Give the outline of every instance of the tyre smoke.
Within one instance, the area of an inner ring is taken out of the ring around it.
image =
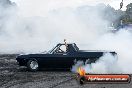
[[[92,69],[88,70],[88,72],[95,72],[99,73],[99,66],[101,70],[102,68],[102,73],[110,73],[114,72],[119,71],[123,73],[132,73],[131,66],[132,68],[132,55],[131,57],[132,48],[131,43],[132,45],[132,35],[131,31],[132,28],[127,28],[131,30],[123,30],[118,31],[115,33],[109,32],[109,26],[110,22],[108,20],[104,20],[102,17],[103,14],[106,14],[102,11],[106,8],[105,7],[104,5],[98,5],[92,6],[85,2],[86,3],[81,3],[80,0],[77,0],[77,2],[71,4],[70,2],[74,2],[74,0],[70,1],[68,1],[65,5],[65,1],[56,0],[56,2],[50,1],[45,0],[45,2],[42,0],[30,1],[32,0],[18,0],[16,4],[9,1],[10,0],[1,0],[0,3],[0,13],[0,27],[0,53],[39,53],[49,49],[59,43],[65,39],[66,39],[70,42],[76,42],[80,49],[95,50],[104,50],[113,51],[117,52],[118,56],[118,60],[115,61],[111,55],[107,54],[100,58],[100,60],[96,62],[97,63],[91,65]],[[112,63],[113,68],[108,68]],[[104,63],[107,62],[108,66]],[[6,2],[1,2],[3,1],[8,1]],[[11,2],[10,3],[7,4],[7,2]]]
[[[45,1],[45,4],[43,0],[35,1],[27,0],[19,1],[15,4],[8,0],[5,1],[7,2],[1,1],[0,4],[1,8],[0,10],[4,13],[0,13],[1,20],[0,21],[0,42],[1,40],[0,47],[0,53],[36,53],[42,52],[49,49],[59,43],[64,39],[68,39],[69,42],[83,43],[84,41],[84,44],[87,39],[88,43],[92,41],[107,31],[107,24],[110,23],[106,21],[101,18],[101,12],[103,8],[100,9],[100,10],[93,6],[84,6],[84,4],[78,6],[72,7],[72,5],[69,6],[70,3],[67,3],[63,8],[62,1],[58,0],[54,5],[53,1]],[[41,4],[44,3],[44,5]],[[97,20],[92,20],[95,19]]]

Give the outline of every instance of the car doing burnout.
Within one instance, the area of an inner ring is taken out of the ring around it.
[[[89,50],[85,51],[87,50],[79,50],[79,49],[76,45],[75,43],[65,44],[66,43],[62,44],[58,43],[60,44],[55,45],[57,46],[53,48],[53,49],[46,53],[34,54],[21,55],[17,56],[17,58],[16,59],[20,66],[25,66],[31,71],[36,71],[40,68],[50,68],[54,69],[57,68],[68,69],[66,68],[70,69],[72,66],[73,65],[78,61],[84,61],[84,62],[88,60],[88,63],[93,63],[97,60],[102,56],[103,56],[104,53],[111,53],[112,55],[116,55],[116,53],[115,52],[103,51],[96,51],[92,50],[94,51]]]

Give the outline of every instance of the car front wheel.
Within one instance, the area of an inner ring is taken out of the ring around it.
[[[35,60],[30,60],[27,62],[27,66],[28,70],[33,71],[37,71],[39,66],[37,61]]]

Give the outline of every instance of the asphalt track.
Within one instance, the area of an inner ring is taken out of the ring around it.
[[[37,72],[31,72],[27,71],[25,67],[19,67],[16,62],[15,57],[18,55],[12,54],[1,54],[0,57],[0,88],[132,88],[132,84],[131,82],[128,84],[89,84],[79,85],[76,80],[76,74],[73,73],[69,71],[59,70],[45,70],[43,69]]]

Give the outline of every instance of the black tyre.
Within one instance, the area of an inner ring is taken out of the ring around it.
[[[85,82],[86,81],[84,77],[79,77],[78,79],[78,83],[81,85],[83,85]]]
[[[39,67],[38,62],[35,60],[29,60],[27,63],[27,67],[29,71],[37,71]]]

